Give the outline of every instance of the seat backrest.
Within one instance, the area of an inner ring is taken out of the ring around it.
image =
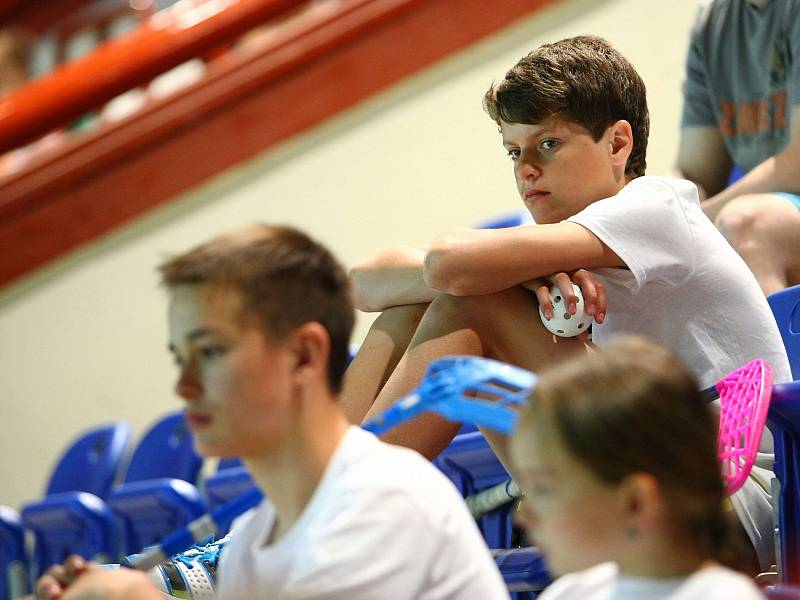
[[[508,480],[510,476],[489,445],[480,431],[473,431],[457,435],[450,444],[440,455],[441,459],[461,470],[468,475],[471,482],[471,488],[469,493],[474,493]]]
[[[800,481],[797,476],[800,472],[800,381],[774,385],[767,423],[773,435],[775,454],[774,470],[779,486],[779,490],[773,490],[773,503],[777,502],[777,511],[779,558],[778,566],[783,583],[800,584]]]
[[[242,467],[243,463],[239,457],[229,457],[220,459],[217,468],[217,472],[222,471],[226,469]]]
[[[117,422],[95,428],[83,434],[72,443],[57,464],[47,486],[46,494],[50,495],[63,492],[74,491],[88,492],[104,499],[109,492],[125,456],[131,439],[131,426],[124,422]]]
[[[481,222],[477,224],[477,228],[486,229],[499,229],[513,227],[533,222],[531,215],[527,210],[521,209],[520,210],[498,216]]]
[[[202,460],[194,449],[193,437],[187,427],[183,411],[176,411],[166,415],[159,420],[148,430],[137,444],[127,468],[124,479],[126,483],[150,479],[169,478],[183,479],[194,484],[202,464]]]
[[[509,475],[479,430],[458,434],[444,451],[437,458],[434,464],[447,475],[463,495],[471,495],[508,480]],[[509,548],[512,541],[512,523],[510,514],[511,504],[510,502],[477,519],[477,524],[489,548]]]
[[[20,517],[12,508],[0,505],[0,600],[8,600],[20,597],[29,591],[28,578],[28,560],[25,550],[25,544],[23,527]]]
[[[790,586],[775,586],[773,587],[767,587],[763,589],[764,594],[766,598],[774,600],[800,600],[800,587]]]
[[[772,294],[767,297],[768,301],[778,325],[789,360],[793,379],[800,380],[800,284]]]

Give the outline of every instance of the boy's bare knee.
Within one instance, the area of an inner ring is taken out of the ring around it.
[[[720,213],[716,221],[717,227],[734,249],[741,254],[749,256],[755,253],[767,251],[773,246],[773,240],[774,220],[769,201],[760,195],[738,197],[729,203]]]
[[[503,313],[508,311],[511,298],[515,298],[517,303],[519,295],[526,295],[532,297],[531,302],[536,302],[532,295],[521,288],[512,288],[512,289],[484,295],[466,296],[458,296],[443,294],[437,297],[430,305],[426,315],[426,319],[434,319],[441,322],[456,323],[462,324],[467,323],[476,324],[487,319],[495,320],[500,318]]]
[[[753,194],[738,197],[724,207],[716,220],[717,227],[733,247],[741,254],[749,256],[758,253],[769,252],[770,258],[776,258],[780,253],[780,248],[787,242],[784,238],[788,228],[792,239],[794,235],[794,221],[797,216],[797,210],[793,205],[770,194]]]
[[[432,302],[424,318],[426,327],[436,331],[452,331],[458,329],[470,329],[478,335],[486,356],[525,366],[533,348],[546,349],[544,353],[559,357],[562,347],[574,344],[577,340],[567,339],[556,339],[542,324],[538,309],[538,302],[534,294],[519,286],[491,294],[472,296],[441,296]],[[538,358],[533,363],[539,364]]]
[[[716,220],[716,225],[726,238],[732,243],[752,237],[758,228],[759,220],[759,209],[758,204],[752,196],[742,196],[731,201],[721,210]]]
[[[373,323],[373,328],[388,331],[412,331],[416,329],[429,306],[428,304],[411,304],[391,307],[383,310]]]

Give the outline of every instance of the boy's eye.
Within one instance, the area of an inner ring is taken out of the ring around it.
[[[190,349],[188,355],[185,356],[176,352],[172,352],[173,361],[175,366],[182,369],[191,361],[195,360],[207,361],[212,360],[221,356],[226,352],[226,348],[222,345],[205,345],[201,346],[196,346]]]
[[[507,150],[509,156],[514,160],[518,159],[520,155],[520,150],[517,148],[511,148]]]
[[[542,151],[550,152],[556,149],[558,145],[558,141],[551,139],[547,139],[540,142],[539,147]]]
[[[214,345],[207,346],[199,347],[198,352],[202,358],[207,359],[212,359],[220,356],[224,353],[224,349],[222,346]]]

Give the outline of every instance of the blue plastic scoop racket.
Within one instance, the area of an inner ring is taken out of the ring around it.
[[[536,375],[526,370],[493,360],[471,356],[448,356],[431,363],[417,389],[397,402],[373,420],[363,426],[365,430],[380,434],[427,411],[435,412],[452,421],[471,423],[496,430],[507,435],[512,433],[518,417],[512,406],[525,403],[537,380]],[[263,498],[262,492],[256,487],[244,494],[194,521],[166,538],[158,545],[145,549],[142,553],[130,556],[124,561],[124,565],[146,571],[161,562],[210,536],[218,537],[221,531],[220,523],[225,523],[259,504]]]

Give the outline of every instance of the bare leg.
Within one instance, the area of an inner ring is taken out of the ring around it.
[[[765,294],[769,295],[791,285],[800,283],[800,238],[797,234],[800,229],[800,211],[793,203],[782,197],[770,194],[757,194],[738,197],[724,207],[717,218],[716,223],[719,229],[744,260],[755,276]]]
[[[387,309],[374,322],[346,373],[340,398],[340,403],[345,414],[352,423],[360,425],[379,392],[405,352],[428,305],[406,305]]]
[[[537,301],[533,295],[519,286],[494,294],[470,297],[439,296],[432,302],[421,321],[408,349],[382,389],[369,412],[368,417],[385,409],[417,386],[431,360],[447,355],[457,354],[478,355],[505,361],[535,371],[587,351],[588,343],[574,338],[556,338],[545,329],[539,318]],[[447,446],[459,428],[459,424],[449,422],[435,415],[426,414],[387,433],[383,438],[387,441],[413,448],[432,459]],[[502,461],[508,466],[505,437],[486,432],[487,438]]]

